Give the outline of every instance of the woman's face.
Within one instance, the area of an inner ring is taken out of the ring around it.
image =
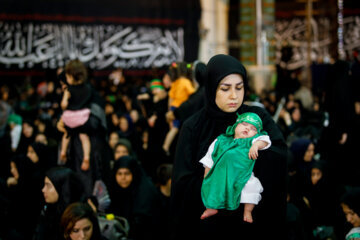
[[[311,143],[311,145],[310,143],[304,155],[304,160],[305,162],[309,162],[313,159],[315,147],[314,144]]]
[[[301,112],[299,108],[295,108],[292,113],[291,115],[293,120],[296,122],[299,122],[301,119]]]
[[[58,193],[55,188],[53,184],[48,177],[45,177],[44,186],[42,189],[42,190],[44,197],[46,203],[51,203],[49,204],[55,203],[58,201],[59,197]]]
[[[166,89],[170,88],[171,84],[171,80],[170,76],[166,73],[166,75],[165,73],[162,79],[163,84]]]
[[[346,218],[347,222],[348,222],[354,226],[352,227],[360,227],[360,218],[358,214],[353,211],[353,210],[349,208],[349,206],[343,203],[342,202],[341,206]]]
[[[133,179],[133,175],[129,169],[127,168],[119,168],[116,173],[116,181],[121,188],[128,188],[130,185]]]
[[[91,221],[87,218],[83,218],[83,219],[78,220],[75,224],[70,234],[70,239],[73,240],[90,240],[92,236],[93,232],[93,225]]]
[[[34,150],[32,146],[28,146],[27,156],[33,163],[37,163],[39,160],[39,158],[37,154]]]
[[[109,137],[109,145],[113,150],[114,148],[118,142],[119,140],[119,136],[116,132],[112,132]]]
[[[139,112],[138,111],[133,109],[133,110],[130,111],[130,116],[133,122],[136,123],[139,119]]]
[[[121,131],[126,132],[128,130],[129,126],[128,120],[124,117],[121,117],[119,120],[119,126]]]
[[[234,112],[242,105],[244,97],[244,83],[242,78],[241,75],[237,74],[230,74],[221,80],[216,91],[216,97],[215,102],[216,104],[222,111],[230,113],[230,112]]]
[[[322,177],[322,171],[320,169],[316,168],[312,168],[311,173],[311,180],[313,185],[316,185],[318,182]]]
[[[33,127],[31,125],[25,122],[24,124],[23,122],[23,133],[26,138],[30,138],[32,136],[34,128],[33,130]]]
[[[123,145],[118,145],[115,150],[114,155],[114,159],[116,160],[123,156],[129,156],[129,152],[127,148]]]

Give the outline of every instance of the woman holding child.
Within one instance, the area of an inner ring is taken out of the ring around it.
[[[241,239],[265,239],[272,235],[278,239],[284,239],[286,199],[286,170],[287,148],[282,133],[265,109],[243,104],[248,86],[246,69],[238,60],[230,56],[220,54],[211,58],[207,65],[205,83],[206,104],[201,110],[185,121],[179,136],[174,162],[171,197],[173,226],[172,233],[172,239],[184,239],[188,238],[201,239],[231,239],[234,235]],[[236,210],[219,210],[218,214],[203,220],[199,218],[205,209],[201,196],[201,187],[204,174],[204,167],[198,162],[206,153],[211,143],[218,135],[225,133],[226,129],[236,121],[237,115],[246,112],[253,112],[260,116],[263,123],[263,129],[269,134],[272,144],[270,148],[264,151],[260,152],[255,164],[254,171],[255,176],[259,179],[264,189],[260,203],[253,212],[254,223],[243,222],[243,207]]]

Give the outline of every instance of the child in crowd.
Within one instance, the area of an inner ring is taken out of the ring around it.
[[[86,123],[88,122],[90,115],[91,88],[86,84],[87,76],[87,71],[83,63],[78,60],[72,60],[65,66],[66,85],[61,103],[61,107],[64,111],[61,117],[61,119],[66,127],[67,132],[63,135],[60,154],[60,159],[64,164],[66,161],[66,153],[70,140],[70,136],[75,133],[79,133],[79,137],[82,145],[83,153],[83,160],[80,168],[84,171],[88,170],[90,166],[90,154],[91,146],[90,139],[87,133]]]
[[[205,166],[205,172],[201,192],[203,202],[206,208],[201,217],[202,220],[218,213],[218,209],[234,210],[238,208],[240,203],[245,203],[244,212],[244,221],[251,223],[253,222],[252,213],[254,206],[262,199],[260,194],[263,190],[262,185],[252,172],[255,162],[258,156],[258,150],[263,150],[269,148],[271,144],[270,138],[265,131],[262,131],[262,120],[257,114],[249,112],[238,115],[236,122],[233,126],[228,127],[225,134],[222,134],[215,139],[210,146],[207,153],[200,161]]]
[[[171,79],[171,84],[169,92],[169,110],[172,111],[180,106],[184,102],[189,98],[189,96],[195,92],[195,89],[191,81],[188,77],[188,69],[191,69],[191,65],[184,62],[180,62],[176,63],[174,62],[169,68],[168,73]],[[169,155],[169,150],[172,143],[179,130],[180,126],[180,121],[175,119],[170,123],[170,129],[167,134],[165,140],[163,144],[163,150]]]

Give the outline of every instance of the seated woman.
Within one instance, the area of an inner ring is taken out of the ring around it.
[[[109,193],[111,201],[111,204],[108,212],[116,215],[117,216],[125,217],[128,221],[130,226],[129,238],[136,240],[139,239],[156,239],[159,226],[160,199],[159,194],[155,186],[150,179],[146,175],[143,169],[136,159],[130,156],[123,156],[115,161],[113,171],[111,177],[111,182],[109,188]]]
[[[67,207],[62,215],[60,224],[63,235],[65,240],[75,240],[79,239],[90,240],[106,240],[101,234],[97,216],[93,209],[86,203],[76,202],[71,204]]]
[[[73,202],[81,201],[85,201],[88,196],[84,193],[84,188],[82,183],[77,174],[71,169],[63,167],[57,167],[49,169],[45,174],[44,185],[42,191],[44,196],[45,204],[43,209],[41,212],[39,220],[35,230],[34,240],[44,240],[51,239],[55,240],[63,238],[58,226],[59,226],[61,216],[66,207]]]

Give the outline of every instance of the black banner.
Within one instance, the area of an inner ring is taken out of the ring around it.
[[[172,61],[193,61],[197,59],[199,41],[198,30],[198,23],[200,16],[200,1],[188,0],[177,1],[165,0],[156,0],[146,1],[142,0],[123,1],[119,0],[89,1],[76,0],[70,1],[43,1],[39,0],[31,1],[8,1],[3,1],[0,11],[0,69],[55,69],[63,66],[70,59],[78,58],[87,64],[89,68],[96,70],[111,69],[119,67],[125,69],[145,69],[168,66]]]

